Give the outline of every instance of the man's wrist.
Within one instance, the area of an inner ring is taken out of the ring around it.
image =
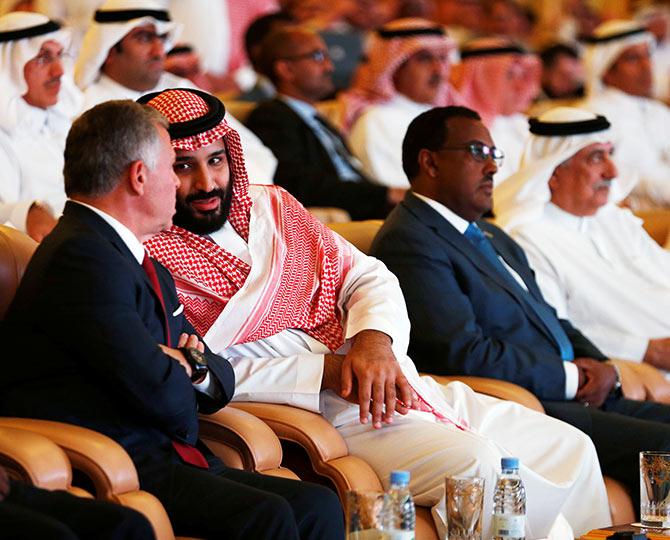
[[[370,344],[391,346],[393,342],[392,338],[387,334],[383,332],[378,330],[367,329],[359,332],[354,338],[354,344],[359,344],[359,342],[370,343]]]
[[[622,388],[622,381],[621,372],[618,366],[612,361],[608,361],[607,364],[614,369],[616,378],[614,383],[610,391],[610,395],[616,395],[620,393]]]

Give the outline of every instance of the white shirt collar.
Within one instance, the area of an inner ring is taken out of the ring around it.
[[[120,237],[135,259],[140,263],[141,265],[145,255],[145,250],[143,245],[135,235],[134,233],[119,221],[110,215],[99,209],[83,202],[70,199],[74,203],[84,206],[97,214],[108,224],[109,224]]]
[[[311,104],[299,99],[282,94],[280,94],[277,96],[300,116],[304,119],[311,120],[317,113],[316,108]]]
[[[430,206],[449,222],[461,234],[463,234],[469,225],[469,222],[456,214],[444,205],[419,193],[411,192],[416,196],[425,202]]]

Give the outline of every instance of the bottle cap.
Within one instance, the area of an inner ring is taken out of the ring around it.
[[[393,485],[408,485],[410,480],[410,472],[403,470],[397,470],[391,472],[390,479],[390,483]]]
[[[518,469],[519,467],[519,459],[515,457],[505,457],[501,459],[501,468],[504,469]]]

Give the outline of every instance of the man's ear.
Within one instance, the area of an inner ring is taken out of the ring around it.
[[[292,69],[288,61],[281,60],[277,60],[272,67],[274,73],[279,80],[284,81],[292,81],[294,77]]]
[[[557,172],[558,168],[553,171],[551,176],[548,182],[548,185],[551,193],[552,193],[557,189],[560,182],[560,180],[558,177]]]
[[[104,61],[100,69],[100,70],[104,72],[109,66],[114,64],[115,59],[118,54],[116,47],[112,47],[109,51],[107,56]]]
[[[430,178],[434,178],[437,176],[438,168],[431,151],[426,149],[420,149],[418,156],[418,162],[420,170],[426,172]]]
[[[147,175],[148,169],[142,160],[133,161],[128,167],[127,172],[128,183],[131,193],[140,196],[144,194],[146,187],[147,179],[148,181]]]

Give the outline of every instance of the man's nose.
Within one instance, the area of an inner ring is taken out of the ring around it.
[[[493,174],[497,173],[498,169],[498,166],[492,155],[488,155],[485,162],[484,163],[484,173],[487,174]]]
[[[158,36],[155,36],[152,42],[152,46],[151,51],[154,56],[158,56],[163,57],[165,56],[165,50],[164,43],[163,39]]]
[[[61,77],[64,73],[63,61],[59,58],[53,61],[50,66],[49,73],[52,78]]]
[[[216,188],[214,180],[207,168],[201,167],[196,172],[196,178],[195,187],[199,190],[205,192],[209,192]]]
[[[615,163],[610,156],[606,156],[606,165],[603,177],[604,176],[607,179],[612,179],[618,177],[618,170]]]

